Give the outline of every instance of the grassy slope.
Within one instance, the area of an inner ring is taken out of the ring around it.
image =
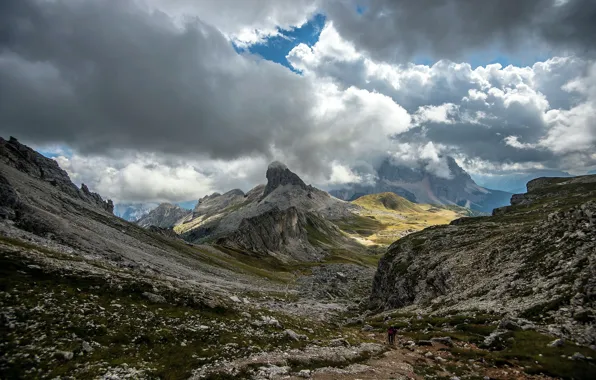
[[[353,235],[358,235],[365,243],[385,245],[391,244],[409,231],[417,231],[433,225],[447,224],[453,220],[465,216],[471,216],[469,209],[456,206],[444,206],[413,203],[393,193],[382,193],[364,196],[352,202],[366,210],[359,216],[343,220],[338,224],[341,229]]]
[[[0,250],[0,305],[7,318],[0,321],[0,378],[35,378],[42,374],[47,377],[72,375],[78,378],[92,378],[105,374],[108,367],[128,366],[132,368],[146,368],[145,374],[152,378],[175,379],[188,378],[194,368],[219,360],[239,358],[261,350],[286,349],[306,346],[306,341],[293,342],[284,337],[280,330],[270,326],[255,327],[235,310],[218,307],[213,308],[192,302],[192,295],[183,294],[174,289],[161,289],[167,303],[151,302],[141,295],[146,291],[153,291],[150,282],[139,282],[140,278],[122,279],[116,283],[106,277],[92,274],[46,271],[41,263],[18,253],[21,248],[34,249],[18,242],[4,240]],[[258,314],[275,316],[285,327],[307,335],[312,339],[332,339],[331,330],[325,324],[256,308],[244,306],[258,320]],[[79,259],[48,250],[36,250],[39,254],[63,261],[67,267],[70,261]],[[73,360],[62,360],[56,354],[57,350],[74,352]],[[84,341],[93,347],[93,352],[84,352]]]

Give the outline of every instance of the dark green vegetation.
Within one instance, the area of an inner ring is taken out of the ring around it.
[[[396,312],[374,317],[366,321],[378,331],[384,332],[390,325],[398,328],[398,334],[414,341],[431,339],[437,337],[451,337],[455,347],[442,348],[450,353],[451,361],[467,362],[472,360],[488,368],[521,368],[527,374],[541,374],[563,379],[587,380],[596,378],[596,361],[589,359],[571,359],[576,352],[587,358],[596,357],[596,351],[567,341],[562,347],[550,347],[549,343],[556,338],[534,330],[505,331],[500,337],[502,344],[488,348],[484,346],[485,339],[497,329],[497,325],[502,316],[495,314],[464,314],[440,316],[421,316]],[[424,364],[415,366],[417,374],[424,376],[437,375],[437,369]],[[445,366],[454,375],[465,375],[461,368]]]

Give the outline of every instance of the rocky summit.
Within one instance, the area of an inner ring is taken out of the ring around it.
[[[470,208],[474,210],[489,213],[495,208],[508,204],[512,193],[496,190],[490,190],[477,185],[467,172],[460,167],[452,157],[446,157],[449,175],[440,176],[424,168],[415,168],[395,163],[386,158],[377,169],[375,184],[352,184],[345,188],[333,190],[329,193],[339,198],[347,200],[353,200],[364,195],[388,192],[392,192],[413,202],[446,205],[456,205]]]
[[[492,216],[479,216],[478,212],[452,204],[415,203],[392,192],[366,195],[348,203],[306,183],[281,163],[273,163],[265,173],[266,183],[246,192],[238,189],[202,197],[192,211],[164,203],[134,224],[112,214],[113,205],[84,185],[76,187],[57,163],[12,139],[0,141],[0,378],[83,379],[426,379],[593,379],[595,374],[595,254],[596,176],[531,180],[527,193],[513,195],[510,206],[495,209]],[[396,331],[390,345],[387,330]]]

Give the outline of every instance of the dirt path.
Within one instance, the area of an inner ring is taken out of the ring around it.
[[[398,335],[396,345],[392,347],[379,358],[372,359],[360,364],[356,364],[343,369],[331,369],[313,373],[311,379],[322,380],[368,380],[377,379],[389,380],[424,379],[428,377],[436,377],[454,379],[479,378],[501,380],[511,379],[524,380],[544,380],[553,378],[540,375],[527,375],[519,368],[506,367],[500,368],[490,366],[485,363],[477,361],[465,361],[457,358],[449,351],[449,347],[439,344],[431,346],[419,346],[407,347],[409,339]],[[376,333],[374,339],[379,343],[386,343],[385,335]]]

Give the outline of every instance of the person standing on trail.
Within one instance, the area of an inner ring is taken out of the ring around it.
[[[394,345],[395,337],[397,330],[394,326],[390,326],[387,332],[388,336],[388,342],[390,345]]]

